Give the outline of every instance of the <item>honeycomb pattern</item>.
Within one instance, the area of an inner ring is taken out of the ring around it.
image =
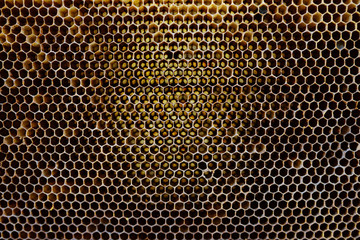
[[[86,0],[1,0],[0,5],[0,148],[0,238],[5,239],[24,238],[43,239],[226,239],[359,239],[360,220],[359,216],[360,182],[359,86],[360,8],[358,0]]]

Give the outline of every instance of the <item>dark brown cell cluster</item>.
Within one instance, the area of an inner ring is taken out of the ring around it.
[[[33,239],[359,239],[360,219],[360,133],[360,88],[360,0],[0,0],[0,239],[28,238]]]

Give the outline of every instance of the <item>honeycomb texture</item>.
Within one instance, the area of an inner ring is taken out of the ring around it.
[[[360,7],[358,0],[92,0],[1,0],[0,5],[0,120],[0,238],[63,239],[359,239],[360,220],[359,215],[360,182],[359,87]]]

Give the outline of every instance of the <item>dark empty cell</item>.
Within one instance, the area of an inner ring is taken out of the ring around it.
[[[340,50],[344,48],[345,46],[345,42],[343,41],[338,41],[337,44],[337,48]]]
[[[264,14],[266,14],[268,11],[268,7],[265,5],[261,5],[259,8],[259,13]]]
[[[175,54],[172,52],[166,52],[165,54],[166,58],[171,60],[172,59],[174,58]]]

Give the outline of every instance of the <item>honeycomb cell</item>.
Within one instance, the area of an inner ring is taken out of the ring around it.
[[[359,52],[360,0],[338,0],[111,0],[3,0],[0,4],[0,237],[4,239],[215,239],[358,239],[360,234],[359,197],[360,154],[359,85]]]

